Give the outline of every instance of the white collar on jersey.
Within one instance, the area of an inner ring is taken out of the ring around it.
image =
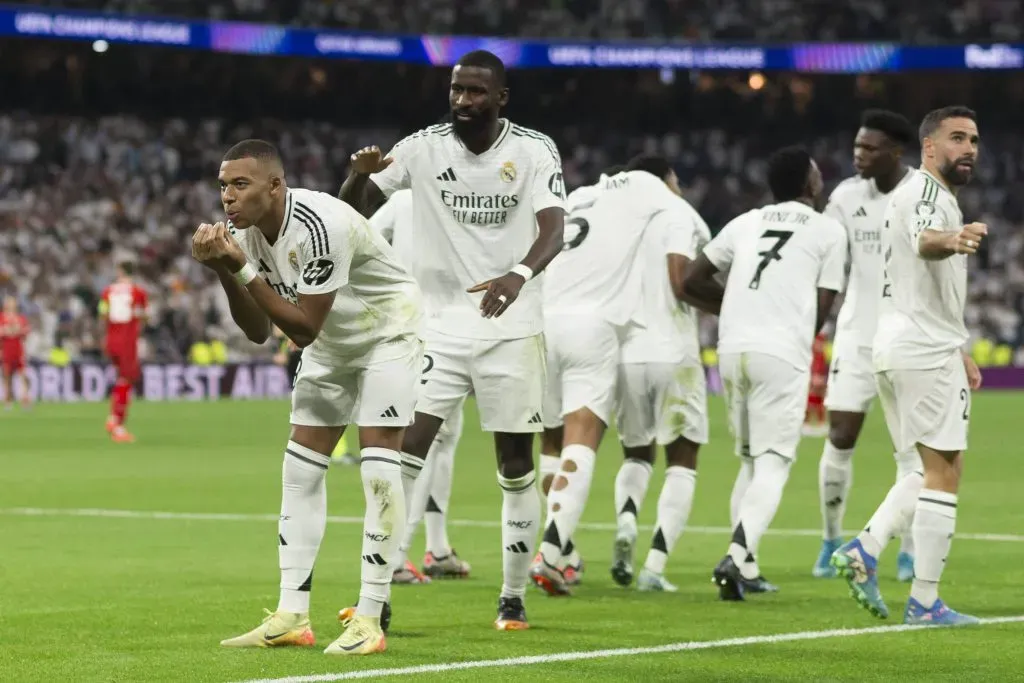
[[[499,121],[503,126],[495,140],[489,148],[478,155],[468,150],[460,137],[456,133],[454,136],[460,146],[467,152],[476,156],[482,156],[487,154],[498,148],[508,135],[514,125],[507,119],[499,117]]]

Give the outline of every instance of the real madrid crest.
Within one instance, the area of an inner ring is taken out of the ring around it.
[[[510,161],[506,161],[502,166],[500,170],[500,176],[503,181],[507,183],[511,183],[515,180],[517,173],[515,165]]]
[[[295,251],[290,251],[288,255],[288,260],[290,265],[295,271],[299,271],[299,264],[297,255]]]

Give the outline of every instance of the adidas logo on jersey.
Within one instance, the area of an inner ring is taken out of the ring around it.
[[[542,416],[538,413],[536,413],[528,420],[528,424],[543,424]]]
[[[457,179],[452,168],[448,167],[446,170],[435,178],[440,181],[451,182],[457,181]]]
[[[853,216],[856,217],[867,217],[867,213],[864,207],[859,207],[857,211],[854,212]]]
[[[390,406],[379,416],[382,418],[396,418],[400,416],[394,406]]]

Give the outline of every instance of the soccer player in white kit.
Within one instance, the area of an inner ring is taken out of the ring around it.
[[[260,344],[268,338],[272,323],[303,350],[292,394],[291,431],[284,455],[281,512],[278,527],[281,591],[278,608],[254,630],[221,643],[228,647],[311,646],[315,642],[308,615],[314,564],[326,526],[326,475],[332,451],[349,423],[358,425],[361,450],[360,470],[366,502],[362,545],[361,588],[356,614],[340,637],[326,649],[327,654],[360,655],[385,651],[386,643],[380,622],[391,582],[391,561],[405,526],[400,449],[405,430],[413,419],[423,344],[419,336],[422,315],[421,292],[412,277],[399,264],[391,248],[354,209],[328,194],[286,186],[279,152],[268,142],[248,139],[229,149],[219,173],[222,202],[230,224],[201,225],[193,238],[193,257],[216,272],[229,300],[232,317],[249,339]]]
[[[832,193],[824,213],[838,220],[847,231],[849,247],[848,275],[843,302],[838,315],[824,406],[828,411],[829,432],[819,463],[819,497],[823,523],[822,547],[811,573],[817,577],[835,577],[835,571],[830,564],[831,555],[842,543],[841,532],[852,476],[854,447],[877,391],[871,356],[871,345],[877,324],[882,265],[881,235],[884,212],[894,190],[911,179],[914,172],[902,160],[903,150],[915,144],[915,133],[909,121],[902,115],[884,110],[867,110],[862,114],[860,127],[854,141],[854,165],[858,174],[841,182]],[[898,578],[909,581],[913,573],[911,534],[904,534],[898,559]],[[895,455],[897,480],[920,467],[920,460],[914,448]]]
[[[423,289],[427,311],[426,356],[432,364],[421,387],[415,423],[407,432],[403,449],[403,478],[408,496],[441,424],[452,416],[469,393],[475,393],[483,430],[494,432],[499,469],[498,482],[503,491],[502,523],[503,581],[495,625],[500,631],[529,628],[523,602],[541,517],[532,450],[533,434],[541,430],[545,367],[540,282],[534,279],[563,248],[564,186],[559,152],[549,137],[498,117],[509,97],[503,62],[490,52],[474,51],[462,56],[453,69],[449,95],[453,123],[430,127],[399,141],[384,160],[377,148],[366,148],[353,155],[352,169],[339,195],[368,216],[391,193],[411,186],[416,223],[414,275]]]
[[[776,203],[739,216],[724,227],[699,256],[684,283],[685,293],[704,310],[720,315],[718,353],[731,424],[741,465],[730,502],[733,532],[728,552],[713,571],[713,578],[723,600],[743,600],[745,592],[763,592],[768,589],[757,565],[758,545],[777,511],[801,437],[809,379],[813,339],[824,323],[843,281],[847,244],[846,230],[835,220],[814,210],[822,188],[821,173],[807,152],[798,146],[779,150],[768,160],[768,183]],[[714,274],[728,270],[724,292]]]
[[[898,480],[859,536],[835,551],[832,564],[847,581],[854,599],[877,617],[889,616],[877,584],[877,561],[889,539],[911,526],[915,548],[913,584],[904,612],[904,624],[955,625],[977,623],[977,618],[950,610],[938,596],[938,585],[950,550],[956,522],[957,494],[967,438],[971,392],[982,384],[979,369],[963,349],[969,337],[964,318],[967,295],[967,256],[976,252],[988,229],[983,223],[964,224],[955,193],[971,179],[977,158],[979,137],[975,112],[963,106],[950,106],[927,113],[919,129],[922,152],[922,170],[895,192],[886,212],[883,234],[884,268],[878,328],[872,346],[881,404],[896,451],[916,447],[924,469]]]
[[[467,577],[471,566],[459,557],[452,548],[448,539],[446,523],[451,490],[454,454],[462,432],[463,412],[461,407],[441,427],[433,443],[421,476],[417,479],[408,511],[406,531],[395,566],[392,583],[409,584],[429,583],[430,578]],[[415,228],[413,216],[412,191],[407,189],[394,192],[386,203],[370,218],[370,225],[382,235],[393,247],[401,264],[411,270],[415,257],[413,250],[412,233]],[[419,525],[425,519],[426,549],[421,573],[407,558],[407,552]],[[425,359],[424,372],[431,361]]]
[[[615,480],[614,499],[617,527],[611,573],[618,585],[629,586],[634,577],[633,554],[638,534],[637,519],[645,498],[653,468],[656,444],[664,448],[666,459],[665,480],[657,502],[657,517],[647,557],[636,582],[640,591],[674,591],[678,589],[663,577],[667,559],[685,527],[692,505],[695,488],[698,449],[708,440],[708,427],[705,371],[700,358],[697,311],[683,301],[682,284],[687,270],[711,238],[709,228],[694,208],[682,198],[676,175],[665,158],[644,155],[630,161],[628,167],[652,175],[671,191],[672,209],[657,213],[651,220],[658,225],[646,231],[639,256],[643,294],[640,300],[645,325],[630,327],[622,345],[619,372],[617,424],[625,458]]]
[[[538,557],[530,571],[534,583],[551,595],[571,594],[560,564],[589,496],[598,447],[615,410],[620,342],[626,332],[644,312],[635,305],[642,296],[641,264],[637,257],[647,230],[665,230],[666,223],[651,220],[664,212],[678,211],[677,198],[658,177],[644,171],[629,171],[600,179],[596,185],[581,188],[570,196],[565,249],[547,268],[544,285],[544,312],[548,367],[548,381],[544,420],[546,427],[562,426],[561,464],[548,493],[547,520]],[[661,235],[663,242],[675,236]]]

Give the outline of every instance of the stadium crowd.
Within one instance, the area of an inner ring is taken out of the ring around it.
[[[294,2],[273,2],[267,0],[47,0],[36,5],[125,13],[180,16],[393,32],[503,35],[562,38],[683,38],[693,40],[898,40],[922,43],[942,41],[1018,41],[1024,34],[1022,4],[1013,0],[954,0],[945,4],[918,0],[896,3],[879,0],[776,0],[772,2],[753,0],[504,0],[495,3],[484,0],[351,0],[298,0]],[[892,19],[898,7],[900,20]]]
[[[94,54],[86,44],[0,41],[0,89],[6,96],[0,115],[0,290],[17,294],[34,327],[27,347],[32,358],[43,359],[57,346],[76,358],[98,358],[101,341],[95,312],[98,294],[111,279],[115,262],[126,256],[138,262],[140,282],[150,291],[152,307],[142,358],[159,361],[183,360],[195,341],[224,340],[232,360],[273,354],[242,339],[231,323],[218,286],[189,258],[189,237],[197,224],[221,215],[215,178],[223,151],[243,137],[263,137],[279,143],[293,185],[337,192],[352,151],[368,143],[387,148],[403,135],[434,122],[445,109],[446,69],[280,59],[254,60],[240,56],[114,46],[105,54]],[[1012,122],[1024,96],[1020,77],[974,75],[968,80],[946,75],[917,79],[727,73],[660,74],[656,71],[514,71],[510,117],[550,134],[559,146],[569,189],[591,182],[605,168],[640,152],[658,152],[673,160],[686,194],[714,231],[736,215],[765,201],[764,158],[779,145],[804,142],[821,166],[829,188],[851,173],[851,146],[859,111],[872,106],[897,108],[914,118],[936,98],[969,102],[985,114],[982,159],[977,178],[960,196],[966,218],[989,223],[991,236],[972,281],[971,325],[974,336],[1024,349],[1024,137]],[[709,324],[702,342],[713,345],[714,326]]]

